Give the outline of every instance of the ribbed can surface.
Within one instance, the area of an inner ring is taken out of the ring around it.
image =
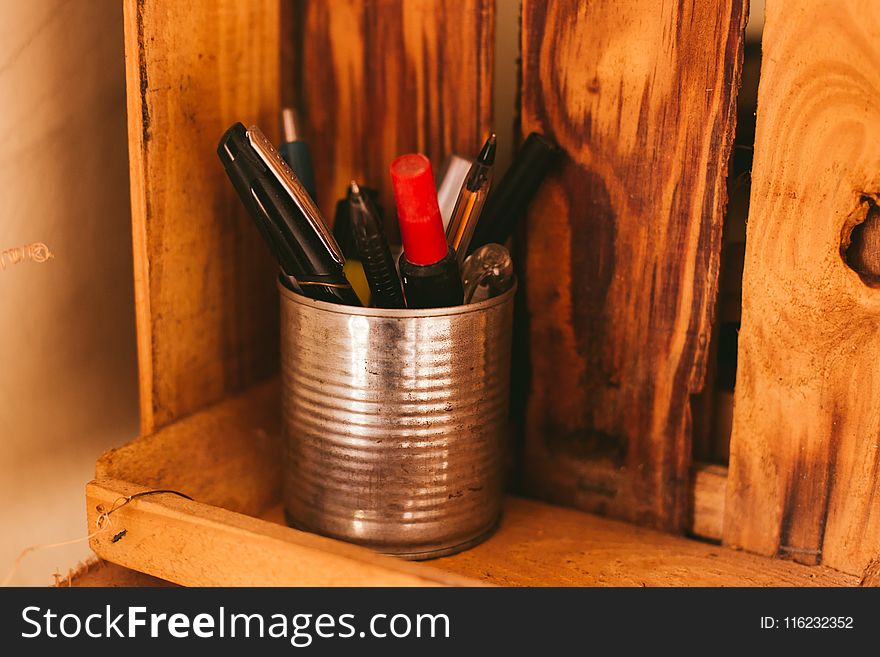
[[[435,557],[461,550],[482,540],[493,530],[501,511],[508,415],[511,336],[514,289],[499,297],[472,305],[428,310],[389,310],[347,307],[307,299],[281,287],[281,338],[284,442],[284,506],[289,523],[300,528],[367,546],[379,551],[415,559]]]

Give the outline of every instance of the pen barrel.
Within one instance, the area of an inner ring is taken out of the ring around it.
[[[312,160],[309,147],[307,143],[303,141],[295,141],[282,144],[279,150],[282,157],[295,174],[310,196],[317,203],[316,188]]]
[[[457,306],[463,304],[464,292],[454,251],[450,248],[443,259],[433,264],[421,266],[407,261],[405,252],[401,255],[399,263],[404,292],[408,308],[437,308]]]
[[[489,186],[488,182],[475,191],[463,190],[456,203],[447,231],[447,238],[449,246],[455,251],[458,264],[462,264],[467,254],[481,212],[487,198]]]
[[[492,179],[492,167],[475,163],[468,175],[457,199],[446,233],[448,245],[456,252],[457,261],[459,265],[463,263],[489,192]]]
[[[371,292],[374,306],[381,308],[405,308],[405,302],[400,280],[387,241],[381,233],[368,233],[361,231],[354,227],[356,245]]]

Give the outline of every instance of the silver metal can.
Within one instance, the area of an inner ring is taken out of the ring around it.
[[[279,285],[281,291],[282,421],[285,445],[283,478],[286,520],[295,527],[367,546],[381,552],[411,559],[427,559],[458,552],[482,541],[494,530],[501,513],[508,417],[512,316],[515,288],[498,297],[470,305],[436,309],[390,310],[342,306],[308,299]]]

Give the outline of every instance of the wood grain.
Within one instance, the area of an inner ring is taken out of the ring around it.
[[[90,545],[101,558],[180,584],[191,586],[454,586],[482,584],[516,586],[856,586],[860,579],[823,567],[814,568],[752,555],[533,501],[509,497],[500,528],[488,541],[463,553],[420,564],[382,556],[363,548],[285,527],[278,507],[267,512],[268,519],[258,519],[168,495],[140,498],[112,514],[113,529],[94,538]],[[123,495],[129,495],[143,488],[114,480],[97,480],[86,487],[90,524]]]
[[[722,466],[707,464],[698,464],[693,468],[692,491],[691,502],[687,530],[692,534],[699,537],[716,541],[720,541],[722,537],[724,510],[727,480],[727,468]]]
[[[92,537],[89,545],[103,559],[176,583],[189,586],[407,586],[474,585],[478,582],[431,568],[376,554],[370,550],[205,504],[166,494],[139,498],[111,513],[112,529]],[[142,485],[114,480],[97,480],[87,484],[86,497],[90,527],[95,525],[98,515],[112,508],[121,496],[131,495],[144,489]]]
[[[807,0],[796,3],[767,0],[752,189],[743,284],[743,321],[740,336],[725,531],[725,543],[764,554],[789,557],[807,563],[822,563],[859,576],[880,551],[880,394],[880,291],[868,285],[844,261],[843,253],[854,225],[867,217],[880,194],[880,108],[874,100],[880,93],[880,55],[876,27],[880,19],[880,7],[876,2]]]
[[[277,385],[274,381],[216,405],[105,455],[98,463],[98,479],[86,489],[90,524],[121,496],[156,488],[173,488],[193,496],[194,502],[167,495],[139,498],[111,515],[114,531],[98,536],[91,546],[101,558],[180,584],[331,585],[481,582],[504,585],[854,585],[859,579],[822,567],[814,568],[768,559],[532,501],[509,497],[500,529],[483,545],[455,556],[417,565],[377,556],[364,549],[286,528],[280,504],[278,460]],[[695,490],[713,493],[693,504],[708,518],[721,518],[721,510],[708,508],[723,487],[723,472],[705,467]],[[126,534],[114,543],[111,539],[125,528]]]
[[[136,308],[141,391],[142,433],[149,432],[276,372],[278,308],[272,259],[243,210],[217,158],[216,146],[224,130],[237,120],[262,125],[269,135],[277,135],[279,100],[279,0],[216,3],[208,0],[178,3],[161,0],[125,0],[125,43]]]
[[[856,586],[859,579],[824,567],[814,568],[754,556],[713,545],[635,527],[628,524],[517,497],[508,497],[500,528],[488,541],[464,552],[426,563],[439,569],[499,586]],[[697,470],[698,488],[711,490],[714,497],[723,496],[723,467],[705,466]],[[720,538],[720,524],[723,508],[711,510],[706,505],[703,529],[718,523],[712,531],[716,540]],[[281,507],[273,507],[262,515],[265,520],[284,523]],[[863,579],[861,585],[872,585],[869,579]]]
[[[880,558],[871,561],[865,569],[860,580],[860,586],[869,587],[876,587],[880,586]]]
[[[499,530],[490,540],[468,551],[431,562],[433,566],[492,584],[512,586],[856,586],[859,579],[825,567],[813,568],[778,560],[773,560],[636,526],[626,523],[525,499],[509,498]]]
[[[734,129],[746,3],[715,0],[697,3],[544,1],[526,0],[523,11],[522,135],[536,129],[553,136],[569,155],[558,172],[545,183],[528,216],[526,289],[530,323],[532,380],[526,431],[526,488],[544,498],[671,531],[682,531],[686,522],[691,442],[690,396],[702,389],[716,293],[727,165]]]
[[[494,18],[493,0],[337,0],[329,2],[302,0],[298,4],[302,38],[301,52],[292,59],[301,65],[294,102],[299,106],[305,125],[305,134],[312,147],[320,208],[331,219],[337,199],[342,197],[350,180],[354,177],[381,191],[381,203],[392,218],[394,207],[388,170],[392,160],[401,153],[419,151],[430,157],[436,172],[451,152],[474,156],[491,128]]]
[[[122,447],[108,451],[97,460],[96,477],[100,479],[114,479],[135,482],[145,487],[177,490],[204,503],[251,515],[258,515],[266,508],[276,503],[281,493],[281,451],[279,393],[277,380],[273,379],[246,392],[172,424],[154,434],[140,438]]]

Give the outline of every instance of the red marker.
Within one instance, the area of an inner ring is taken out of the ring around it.
[[[404,251],[398,261],[408,308],[429,308],[461,305],[463,301],[463,290],[455,254],[447,244],[444,228],[438,203],[430,161],[422,154],[407,154],[394,159],[390,168]]]

